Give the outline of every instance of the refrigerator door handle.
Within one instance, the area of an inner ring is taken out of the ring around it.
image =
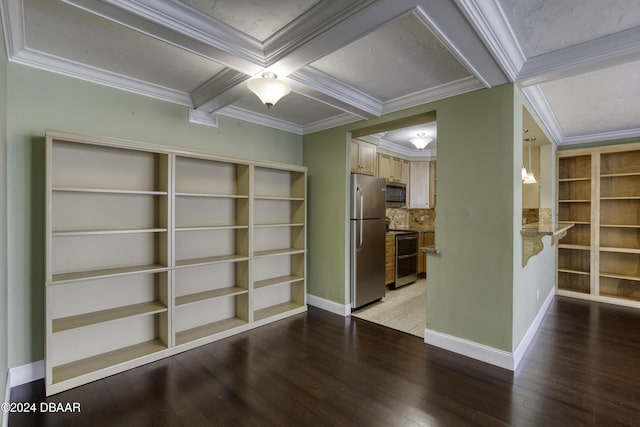
[[[361,189],[360,191],[360,219],[361,217],[360,226],[360,234],[359,245],[359,249],[362,249],[363,241],[363,224],[364,214],[363,210],[364,202],[364,195]]]

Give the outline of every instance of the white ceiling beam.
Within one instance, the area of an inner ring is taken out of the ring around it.
[[[215,75],[206,82],[191,92],[191,97],[195,108],[202,110],[211,112],[219,109],[245,96],[250,92],[245,83],[250,77],[245,74],[228,68]]]
[[[251,55],[240,55],[226,44],[210,34],[206,35],[201,32],[185,24],[180,25],[168,26],[168,19],[161,19],[157,15],[163,16],[160,12],[153,13],[146,8],[148,15],[141,13],[141,7],[135,2],[128,2],[112,0],[63,0],[64,2],[106,19],[193,53],[249,75],[253,75],[259,72],[263,67],[261,57],[255,58]],[[167,6],[174,2],[153,2],[153,4]],[[235,50],[242,51],[239,47]]]
[[[287,77],[287,81],[291,84],[295,91],[309,97],[359,117],[367,119],[368,118],[379,117],[382,113],[383,104],[380,100],[376,99],[361,91],[350,86],[311,66],[307,66],[291,74]]]
[[[612,34],[530,58],[525,63],[517,77],[518,83],[522,86],[528,86],[559,79],[566,77],[610,67],[633,61],[640,60],[640,27],[636,27]]]
[[[463,13],[475,24],[472,13],[467,9],[469,4],[480,5],[490,4],[490,1],[462,0],[455,0],[459,7],[449,0],[419,0],[416,15],[421,19],[459,61],[480,81],[487,87],[492,87],[509,82],[507,77],[492,55],[496,53],[493,49],[489,50],[477,34],[484,35],[480,28],[471,26]]]

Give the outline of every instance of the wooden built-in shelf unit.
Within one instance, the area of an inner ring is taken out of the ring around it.
[[[640,143],[561,151],[558,152],[558,204],[559,220],[576,224],[559,243],[558,251],[557,294],[565,295],[630,306],[640,307]]]
[[[46,391],[49,395],[228,336],[306,311],[306,167],[256,162],[127,141],[47,131],[46,228]]]

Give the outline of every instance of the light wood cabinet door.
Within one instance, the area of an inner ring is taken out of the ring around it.
[[[421,162],[412,162],[411,166],[410,181],[409,203],[409,207],[414,208],[430,208],[429,185],[430,178],[429,169],[429,162]]]
[[[406,160],[401,160],[401,182],[407,185],[407,187],[410,183],[410,162]]]
[[[378,177],[383,178],[389,180],[391,179],[391,157],[387,155],[383,154],[378,154]]]
[[[376,149],[375,145],[362,141],[352,140],[351,145],[351,159],[350,166],[351,172],[375,176],[376,174]]]
[[[395,282],[395,236],[392,234],[387,234],[385,240],[385,284],[387,285],[391,284]]]

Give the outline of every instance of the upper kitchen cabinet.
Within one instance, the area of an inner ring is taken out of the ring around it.
[[[435,161],[418,161],[411,162],[410,175],[409,198],[409,208],[435,208]]]
[[[384,178],[388,181],[409,184],[409,171],[410,169],[408,161],[385,154],[378,154],[378,177]]]
[[[351,172],[356,173],[375,176],[376,174],[376,145],[355,139],[352,139],[351,144]]]

